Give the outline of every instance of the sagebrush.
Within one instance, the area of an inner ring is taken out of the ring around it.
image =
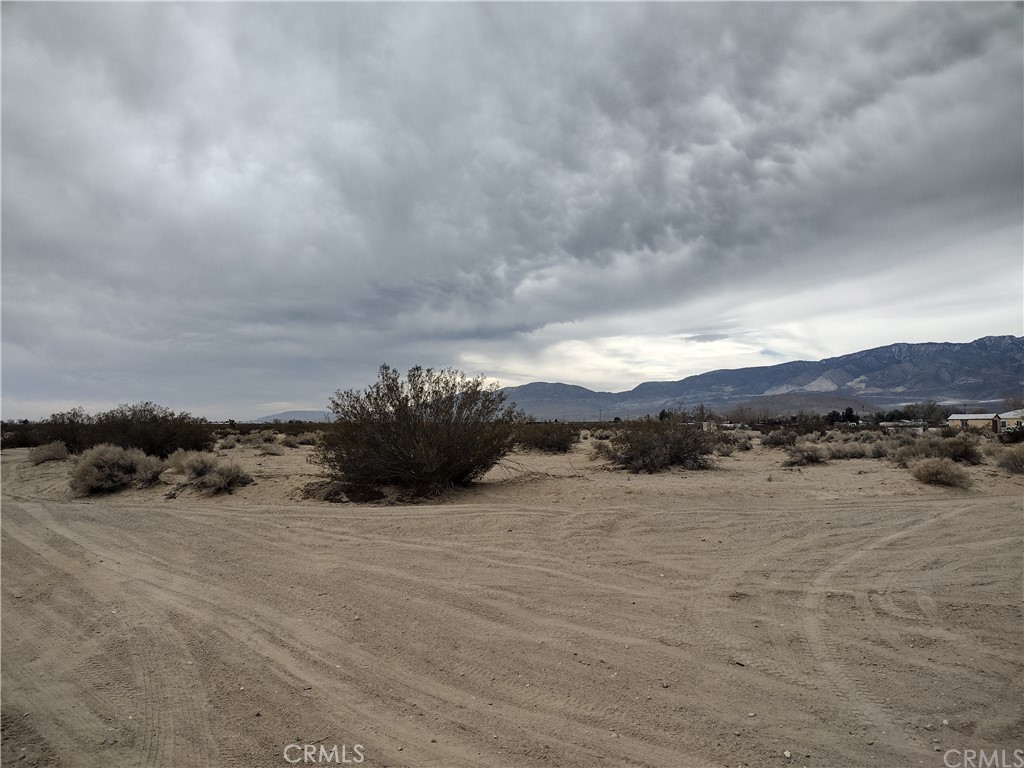
[[[977,436],[961,432],[954,437],[928,436],[918,437],[911,442],[898,448],[891,454],[898,466],[905,467],[921,459],[948,459],[955,462],[973,465],[980,464],[983,460]]]
[[[911,465],[910,470],[912,475],[921,482],[930,484],[967,489],[973,484],[967,472],[951,460],[946,458],[930,458],[920,460]]]
[[[690,426],[671,420],[645,420],[627,423],[613,435],[609,441],[595,444],[599,454],[616,466],[634,472],[658,472],[673,466],[692,470],[708,469],[714,466],[710,455],[714,449],[714,441],[698,427]]]
[[[166,467],[165,463],[158,458],[146,454],[141,450],[133,448],[128,449],[110,444],[101,444],[85,451],[77,460],[72,470],[69,482],[71,488],[76,494],[85,495],[114,492],[129,487],[147,487],[155,484]]]
[[[31,464],[36,465],[50,461],[58,461],[67,459],[69,455],[67,448],[62,441],[55,441],[33,448],[29,450],[28,459]]]

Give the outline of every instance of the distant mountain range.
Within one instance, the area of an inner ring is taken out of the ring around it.
[[[294,410],[265,416],[254,419],[252,423],[269,423],[295,421],[314,422],[329,421],[332,414],[327,411],[306,411]]]
[[[703,404],[719,412],[744,403],[759,412],[791,413],[799,410],[822,413],[852,407],[857,411],[885,410],[904,404],[929,400],[961,406],[1000,402],[1008,395],[1024,395],[1024,337],[990,336],[967,343],[899,343],[814,362],[798,361],[769,366],[713,371],[670,382],[646,382],[625,393],[597,392],[571,384],[538,382],[503,389],[508,398],[536,419],[592,420],[657,414],[663,409],[691,408]]]

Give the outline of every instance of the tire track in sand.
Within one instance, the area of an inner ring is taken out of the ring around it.
[[[833,580],[842,572],[864,557],[947,519],[961,514],[960,510],[954,509],[918,522],[905,529],[877,537],[854,549],[820,572],[805,590],[803,602],[804,612],[804,634],[812,657],[827,679],[830,691],[839,699],[858,709],[869,725],[879,730],[885,730],[891,741],[899,741],[905,747],[930,756],[931,752],[919,744],[919,739],[898,722],[889,704],[876,695],[864,682],[851,674],[842,663],[843,655],[836,640],[827,638],[821,618],[825,611],[823,600]]]

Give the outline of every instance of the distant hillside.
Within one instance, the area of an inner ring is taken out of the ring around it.
[[[760,401],[764,407],[782,407],[783,403],[805,402],[810,410],[843,410],[843,401],[858,411],[869,408],[879,410],[927,399],[963,405],[1000,400],[1008,394],[1024,394],[1024,337],[990,336],[967,343],[894,344],[818,361],[796,361],[778,365],[714,371],[671,382],[646,382],[625,393],[595,392],[582,387],[555,383],[534,383],[504,389],[509,398],[535,418],[582,420],[656,414],[663,409],[689,408],[702,403],[719,411],[755,398],[787,396],[786,400]]]

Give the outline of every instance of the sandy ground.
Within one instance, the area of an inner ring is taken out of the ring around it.
[[[67,493],[68,461],[30,466],[25,449],[2,452],[2,757],[4,765],[95,766],[289,766],[287,745],[314,745],[317,758],[374,766],[570,766],[814,766],[819,768],[941,766],[948,749],[1024,749],[1024,481],[990,463],[969,469],[976,485],[969,491],[924,486],[886,460],[862,459],[787,471],[781,453],[760,447],[722,459],[718,470],[643,476],[605,470],[585,443],[566,457],[520,454],[477,486],[430,505],[338,505],[300,500],[296,491],[317,475],[303,448],[260,458],[248,447],[227,452],[256,474],[257,484],[225,497],[164,496],[169,487],[77,500]]]

